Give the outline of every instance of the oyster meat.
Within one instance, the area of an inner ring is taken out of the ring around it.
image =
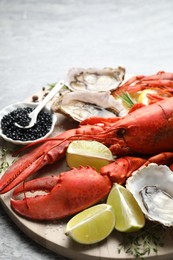
[[[91,68],[86,69],[82,68],[74,68],[68,71],[67,78],[66,80],[68,84],[68,87],[73,91],[83,91],[81,90],[96,91],[96,92],[103,91],[114,90],[120,85],[124,78],[125,74],[125,68],[120,66],[117,68],[105,68],[101,69]]]
[[[173,184],[173,172],[167,166],[163,165],[159,165],[152,163],[147,166],[142,168],[137,171],[127,180],[126,184],[126,188],[131,192],[141,208],[146,217],[150,220],[159,222],[163,225],[168,226],[173,226],[173,188],[172,190]]]

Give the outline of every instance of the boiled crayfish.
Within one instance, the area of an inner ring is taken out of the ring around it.
[[[163,164],[171,165],[173,161],[173,97],[165,97],[162,101],[137,109],[122,118],[90,118],[83,121],[77,129],[72,129],[60,134],[54,138],[46,139],[43,144],[35,148],[21,157],[5,172],[0,181],[0,193],[6,193],[17,185],[19,186],[14,190],[11,205],[14,210],[19,214],[25,217],[38,220],[44,220],[59,219],[76,213],[98,202],[108,194],[114,181],[123,184],[128,177],[137,169],[143,165],[146,165],[152,162]],[[36,172],[47,164],[52,164],[64,156],[68,146],[74,140],[96,140],[106,145],[111,150],[114,155],[120,157],[110,164],[101,168],[100,174],[90,167],[75,169],[62,173],[58,176],[51,176],[32,180],[18,185],[25,180],[32,174]],[[25,195],[23,199],[17,199],[17,196],[28,191],[36,191],[42,190],[48,193],[29,198]]]

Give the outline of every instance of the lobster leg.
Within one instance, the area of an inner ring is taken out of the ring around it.
[[[27,218],[38,220],[50,220],[59,219],[71,215],[80,211],[98,202],[106,196],[109,192],[111,188],[111,182],[109,178],[105,175],[103,176],[90,167],[86,168],[82,167],[79,169],[72,169],[71,171],[62,173],[57,177],[47,177],[39,179],[29,181],[24,184],[19,185],[15,190],[12,197],[11,201],[11,205],[15,212]],[[17,200],[16,196],[23,192],[41,190],[48,190],[48,193],[45,195],[38,195],[34,197],[25,198],[21,200]]]
[[[144,79],[144,81],[147,80],[152,80],[156,81],[163,80],[171,80],[172,82],[173,78],[173,74],[168,72],[162,71],[160,71],[154,75],[144,77],[143,81]]]
[[[100,170],[101,174],[109,176],[111,180],[111,182],[115,182],[120,184],[124,184],[127,178],[131,176],[134,171],[138,170],[141,166],[146,166],[151,163],[155,163],[160,165],[163,164],[170,166],[171,169],[173,169],[173,152],[165,152],[158,154],[146,159],[138,157],[126,156],[119,158],[110,164],[103,166]]]
[[[144,164],[146,166],[151,163],[155,163],[160,165],[163,164],[170,166],[173,162],[173,152],[164,152],[160,153],[156,155],[149,158],[148,159]]]
[[[111,124],[116,123],[119,119],[120,121],[121,117],[108,118],[98,117],[91,117],[86,119],[82,121],[81,121],[80,125],[84,125],[88,124],[93,125],[97,125],[95,124],[101,125],[101,124],[105,126],[103,127],[110,127]]]
[[[124,156],[124,157],[118,159],[114,162],[108,165],[102,167],[100,171],[102,175],[106,175],[105,174],[109,176],[112,182],[117,182],[115,183],[123,184],[128,177],[131,176],[132,173],[143,165],[146,161],[147,160],[139,157]]]
[[[133,93],[147,89],[155,89],[159,92],[158,93],[168,96],[172,96],[173,90],[173,74],[162,71],[161,71],[154,75],[148,76],[141,75],[137,76],[131,78],[114,91],[113,94],[114,96],[119,95],[120,95],[124,92]]]

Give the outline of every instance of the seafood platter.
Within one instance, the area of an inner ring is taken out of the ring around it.
[[[54,116],[50,123],[51,116],[42,115],[37,129],[29,131],[25,130],[18,131],[15,122],[24,118],[23,111],[25,107],[29,107],[28,114],[48,93],[56,84],[49,84],[39,92],[28,98],[21,104],[15,104],[0,111],[1,126],[0,130],[1,158],[0,200],[5,210],[20,229],[35,241],[45,247],[57,253],[72,259],[98,259],[102,260],[119,259],[173,259],[173,188],[173,73],[160,71],[153,75],[142,75],[128,76],[124,67],[120,66],[116,68],[74,68],[69,70],[66,76],[64,85],[48,104],[45,112]],[[141,231],[128,234],[113,230],[107,238],[100,242],[87,245],[78,243],[67,236],[64,231],[68,221],[76,214],[88,208],[105,201],[111,190],[114,183],[121,185],[131,193],[139,206],[146,220],[146,224]],[[113,160],[101,168],[99,174],[94,168],[87,166],[70,169],[66,161],[66,153],[70,144],[77,140],[85,140],[96,141],[108,147],[113,155]],[[37,134],[43,130],[43,125],[47,125],[43,137]],[[149,235],[154,239],[149,241]],[[149,244],[146,250],[146,240]],[[138,236],[139,240],[135,240]]]

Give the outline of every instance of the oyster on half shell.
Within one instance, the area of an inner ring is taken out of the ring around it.
[[[120,85],[124,78],[125,74],[125,68],[120,66],[117,68],[105,68],[101,69],[91,68],[86,69],[82,68],[74,68],[68,71],[67,78],[66,80],[69,88],[73,91],[83,91],[81,90],[96,91],[96,92],[103,91],[113,90],[115,89]]]
[[[58,95],[54,99],[52,106],[52,111],[62,113],[70,117],[79,122],[87,118],[92,117],[108,117],[125,116],[127,113],[127,109],[120,98],[116,98],[112,96],[111,91],[115,89],[120,85],[124,78],[125,74],[125,70],[123,67],[119,67],[115,69],[112,68],[96,69],[91,68],[87,69],[71,69],[68,73],[66,81],[66,86],[62,88]]]
[[[146,217],[150,220],[158,222],[165,226],[173,226],[173,173],[167,166],[163,165],[159,165],[152,163],[147,166],[142,168],[137,171],[127,180],[126,184],[126,188],[131,192],[141,208]]]
[[[96,117],[110,117],[123,116],[124,114],[124,108],[120,99],[116,99],[111,95],[109,91],[103,92],[97,92],[81,91],[78,91],[74,92],[67,92],[63,95],[56,99],[56,102],[53,103],[52,108],[55,112],[60,112],[71,117],[75,120],[79,122],[87,118],[95,116]]]

